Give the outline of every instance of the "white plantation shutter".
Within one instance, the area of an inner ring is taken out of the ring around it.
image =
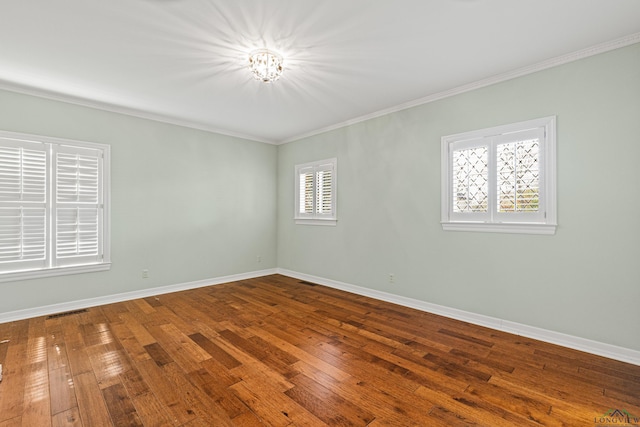
[[[295,219],[322,220],[335,220],[336,216],[336,171],[337,159],[329,159],[324,161],[314,162],[296,166],[296,202]]]
[[[316,193],[315,198],[315,212],[316,216],[332,218],[334,215],[333,206],[335,189],[334,191],[333,181],[334,163],[325,163],[325,164],[321,164],[316,167],[315,176]]]
[[[312,216],[314,212],[314,167],[309,167],[307,168],[303,168],[298,171],[298,176],[299,192],[298,190],[299,200],[298,215],[303,216]]]
[[[61,146],[54,148],[54,207],[54,255],[57,265],[81,264],[100,261],[102,254],[100,242],[100,233],[103,214],[101,183],[102,154],[100,150],[77,147]]]
[[[10,140],[5,140],[0,148],[0,201],[23,201],[44,203],[46,195],[46,171],[47,167],[46,158],[46,147],[42,144],[28,141]]]
[[[20,269],[41,268],[46,265],[47,252],[46,237],[46,209],[47,153],[44,145],[36,142],[5,139],[0,146],[0,272]]]
[[[97,271],[109,268],[108,245],[108,219],[105,187],[108,187],[108,161],[109,147],[105,145],[62,140],[53,138],[18,134],[0,131],[0,281],[12,280],[85,271]]]
[[[59,265],[66,263],[78,263],[80,257],[90,257],[91,260],[97,262],[100,256],[99,237],[99,228],[100,208],[58,208],[56,210],[56,225],[55,254]]]

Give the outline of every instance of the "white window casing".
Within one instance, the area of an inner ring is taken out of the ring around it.
[[[337,218],[336,211],[337,159],[333,158],[320,161],[302,164],[295,166],[295,207],[294,218],[297,224],[322,225],[336,225]]]
[[[0,282],[103,270],[110,269],[109,222],[109,173],[110,147],[106,145],[0,131]]]
[[[442,137],[442,161],[441,222],[444,230],[500,232],[534,234],[554,234],[557,226],[556,187],[556,117],[552,116],[544,118]]]

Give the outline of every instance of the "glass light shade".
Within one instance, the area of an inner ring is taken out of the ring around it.
[[[267,49],[259,49],[250,53],[249,58],[249,67],[254,77],[258,80],[268,83],[278,80],[282,74],[283,70],[283,59],[281,55]]]

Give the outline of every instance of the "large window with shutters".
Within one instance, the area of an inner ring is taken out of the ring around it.
[[[0,281],[6,281],[103,270],[110,268],[109,245],[109,146],[100,144],[5,132],[0,132]]]
[[[490,231],[535,234],[554,234],[556,229],[556,165],[555,116],[442,137],[442,163],[441,221],[444,230]]]
[[[319,161],[295,166],[295,212],[294,217],[297,224],[328,225],[336,225],[336,194],[337,172],[337,158]]]

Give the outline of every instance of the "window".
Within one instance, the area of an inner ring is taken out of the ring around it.
[[[109,145],[70,141],[53,138],[4,132],[0,132],[0,281],[15,280],[110,269],[108,197]]]
[[[336,191],[337,169],[337,158],[310,163],[295,166],[295,215],[296,223],[301,224],[328,225],[336,225]]]
[[[444,230],[458,230],[545,234],[554,234],[556,229],[555,116],[545,118],[442,137],[442,224]]]

